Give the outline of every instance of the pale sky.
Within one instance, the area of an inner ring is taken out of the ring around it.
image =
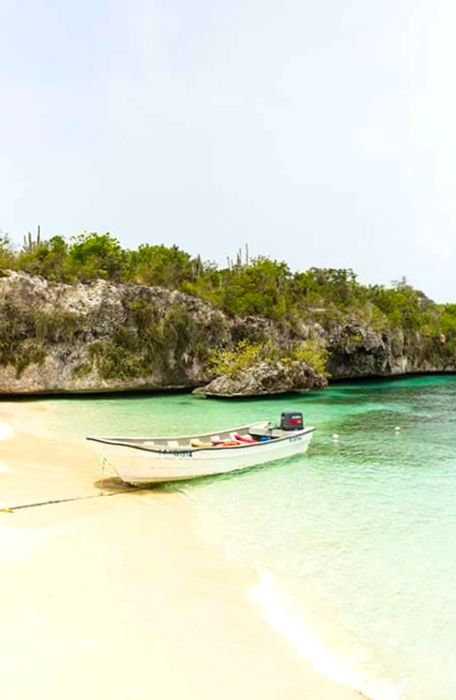
[[[40,223],[45,234],[71,235],[85,230],[110,231],[128,248],[143,242],[173,244],[221,263],[247,241],[253,254],[267,254],[287,261],[293,269],[313,267],[352,267],[364,282],[388,282],[403,276],[438,301],[456,301],[456,78],[456,2],[449,0],[199,0],[71,0],[0,0],[0,229],[20,242],[24,233]]]

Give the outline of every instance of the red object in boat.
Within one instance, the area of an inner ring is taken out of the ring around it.
[[[240,435],[241,434],[235,434],[234,436],[237,441],[244,443],[251,444],[257,442],[257,441],[252,438]]]

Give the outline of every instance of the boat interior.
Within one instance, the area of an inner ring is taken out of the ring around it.
[[[131,445],[135,447],[153,448],[172,450],[185,450],[203,448],[222,448],[239,446],[254,445],[289,436],[290,432],[277,427],[272,427],[271,422],[263,422],[214,433],[208,433],[191,436],[142,438],[88,438],[111,444]]]

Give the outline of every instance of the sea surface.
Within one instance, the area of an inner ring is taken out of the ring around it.
[[[241,474],[178,484],[195,505],[204,531],[229,555],[246,562],[258,572],[258,586],[246,593],[270,623],[304,657],[309,658],[319,670],[377,700],[456,700],[456,377],[426,377],[382,382],[336,385],[324,392],[262,400],[220,401],[198,399],[182,394],[171,395],[65,399],[52,400],[56,425],[81,437],[86,434],[167,435],[209,431],[262,419],[277,421],[283,409],[302,410],[306,424],[318,427],[308,454]]]

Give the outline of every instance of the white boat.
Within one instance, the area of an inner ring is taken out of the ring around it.
[[[88,437],[103,460],[103,464],[111,466],[123,481],[133,485],[192,479],[201,477],[228,473],[247,469],[292,456],[306,451],[313,436],[315,428],[311,427],[295,429],[272,428],[269,422],[260,422],[222,431],[188,436],[170,437]]]

